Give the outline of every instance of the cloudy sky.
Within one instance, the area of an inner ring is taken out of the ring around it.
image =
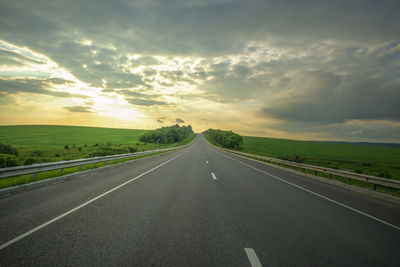
[[[0,0],[0,124],[56,124],[148,129],[177,123],[191,124],[196,132],[211,128],[230,129],[244,135],[249,135],[296,139],[400,142],[400,1],[296,1],[274,0],[270,1],[192,0],[149,0],[137,1],[111,0],[64,1]]]

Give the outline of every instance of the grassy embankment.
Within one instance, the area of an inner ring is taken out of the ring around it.
[[[146,130],[104,128],[94,127],[68,126],[31,125],[21,126],[0,126],[0,143],[13,145],[18,151],[18,155],[17,160],[19,165],[23,165],[28,158],[33,158],[41,163],[84,158],[95,156],[99,156],[103,153],[112,154],[117,154],[156,149],[156,144],[140,142],[139,138]],[[33,182],[31,175],[23,175],[16,177],[8,178],[0,180],[0,188]],[[45,179],[62,175],[57,170],[38,173],[34,181]],[[158,148],[164,148],[188,144],[194,139],[195,135],[192,135],[182,141],[174,144],[160,144]],[[79,167],[64,169],[63,175],[79,171]],[[94,168],[93,164],[83,166],[83,170]],[[96,165],[99,167],[104,166],[106,163],[101,163]],[[67,150],[64,146],[68,146]]]
[[[296,153],[304,157],[304,164],[314,165],[359,173],[381,177],[400,180],[400,148],[355,144],[348,144],[310,141],[303,141],[256,137],[244,136],[241,152],[256,154],[275,158],[279,158],[285,155]],[[395,195],[400,196],[399,190],[394,190],[378,187],[379,191],[389,192]],[[371,189],[371,185],[353,180],[350,183]],[[348,183],[347,179],[337,177],[333,179]],[[209,138],[206,138],[214,144]]]

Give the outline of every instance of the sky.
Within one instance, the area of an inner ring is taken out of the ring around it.
[[[212,128],[231,130],[245,135],[308,140],[332,140],[386,142],[400,142],[400,1],[351,1],[297,1],[275,0],[270,1],[192,0],[150,0],[140,1],[110,0],[64,1],[0,0],[0,125],[31,124],[81,125],[118,128],[149,129],[176,124],[191,125],[197,133]]]

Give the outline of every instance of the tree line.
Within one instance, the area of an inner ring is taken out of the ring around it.
[[[160,128],[153,130],[146,131],[139,139],[139,140],[143,142],[156,143],[158,138],[160,143],[166,144],[179,142],[181,141],[188,137],[189,135],[194,133],[191,126],[179,126],[177,123],[176,125],[165,127]]]
[[[241,144],[243,144],[243,137],[238,134],[231,131],[225,131],[217,129],[209,129],[203,133],[207,134],[215,143],[216,143],[223,147],[228,148],[236,149],[240,150],[241,148]]]

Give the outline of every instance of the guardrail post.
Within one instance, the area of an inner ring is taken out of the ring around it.
[[[377,187],[377,185],[375,184],[373,184],[373,190],[375,191]]]
[[[83,169],[83,166],[81,165],[80,164],[79,168],[82,172]]]
[[[61,175],[63,172],[63,168],[60,168],[59,170]]]
[[[316,175],[317,177],[318,172],[316,171],[314,171],[314,175]]]
[[[108,161],[106,161],[106,165],[108,165]]]
[[[35,179],[37,175],[36,173],[32,173],[32,179]]]
[[[94,165],[95,169],[97,166],[97,162],[95,162]]]
[[[351,181],[351,179],[349,178],[347,178],[347,182],[350,183]]]
[[[329,176],[329,179],[332,179],[332,174],[329,174],[328,178]]]

